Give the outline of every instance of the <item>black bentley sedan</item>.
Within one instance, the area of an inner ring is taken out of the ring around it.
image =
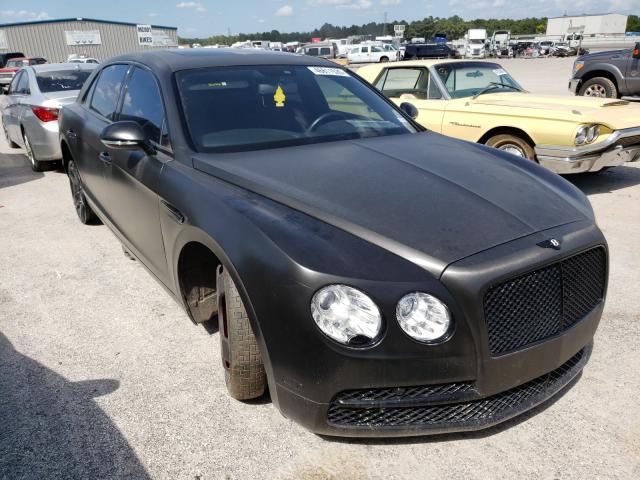
[[[399,109],[354,74],[326,60],[284,53],[226,49],[215,51],[159,51],[123,56],[104,62],[87,81],[75,104],[64,108],[60,116],[61,146],[77,213],[83,223],[104,222],[124,246],[185,309],[193,322],[219,326],[222,362],[230,395],[240,400],[261,396],[268,387],[272,401],[283,414],[317,433],[348,436],[415,435],[485,428],[526,411],[562,390],[586,364],[603,307],[608,273],[607,245],[585,196],[556,174],[511,154],[426,131],[414,122],[410,104]]]

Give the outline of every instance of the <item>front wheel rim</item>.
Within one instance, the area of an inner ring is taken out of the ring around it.
[[[74,204],[77,214],[81,220],[85,218],[86,211],[86,207],[82,188],[77,170],[74,163],[69,167],[69,176],[71,187]]]
[[[526,156],[522,148],[514,144],[504,144],[500,146],[499,145],[498,149],[514,155],[518,156],[522,158],[526,158]]]
[[[606,97],[606,90],[604,86],[597,84],[593,84],[595,85],[590,85],[585,91],[585,96],[598,97]]]

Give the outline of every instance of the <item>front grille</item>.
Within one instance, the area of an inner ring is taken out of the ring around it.
[[[576,323],[595,308],[603,300],[606,280],[606,253],[603,247],[598,247],[498,285],[490,289],[485,296],[484,309],[491,355],[496,356],[517,350],[561,333]]]
[[[476,391],[472,383],[465,382],[434,385],[369,389],[353,390],[342,392],[333,400],[343,406],[367,406],[385,404],[387,405],[392,404],[396,405],[423,402],[432,402],[444,399],[459,398],[463,398],[472,395],[476,395]]]
[[[341,405],[339,401],[343,394],[338,395],[331,404],[328,411],[328,424],[344,428],[352,427],[359,428],[412,427],[423,428],[464,429],[465,425],[475,427],[505,419],[529,408],[549,397],[558,391],[575,377],[587,361],[590,351],[590,345],[575,355],[565,363],[551,372],[519,386],[498,394],[483,399],[447,404],[405,407],[354,408]]]

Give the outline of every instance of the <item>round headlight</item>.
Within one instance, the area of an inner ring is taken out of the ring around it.
[[[450,331],[451,323],[451,318],[448,309],[444,303],[435,297],[425,293],[415,292],[405,296],[398,302],[396,312],[397,319],[402,329],[410,336],[418,341],[427,343],[434,342],[445,338]]]
[[[592,125],[588,130],[586,138],[586,141],[589,143],[593,142],[599,135],[600,131],[600,129],[598,125]]]
[[[363,292],[345,285],[329,285],[319,290],[313,297],[311,303],[312,317],[322,332],[331,338],[343,344],[355,346],[365,345],[374,341],[379,334],[382,326],[381,314],[375,303]]]
[[[578,127],[578,129],[575,138],[575,143],[576,145],[580,145],[584,144],[587,138],[587,134],[589,129],[589,127],[585,125]]]

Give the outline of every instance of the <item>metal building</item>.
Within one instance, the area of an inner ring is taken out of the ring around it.
[[[143,51],[155,48],[166,48],[178,46],[177,28],[173,27],[140,24],[82,18],[67,18],[69,19],[50,20],[5,24],[0,24],[0,53],[18,51],[28,56],[42,56],[50,62],[64,62],[71,54],[83,55],[103,61],[113,56],[134,51]]]
[[[627,20],[627,16],[622,14],[610,13],[608,14],[601,14],[570,16],[552,17],[548,19],[546,35],[550,37],[562,37],[574,33],[579,33],[585,36],[614,35],[624,35],[626,30]]]

